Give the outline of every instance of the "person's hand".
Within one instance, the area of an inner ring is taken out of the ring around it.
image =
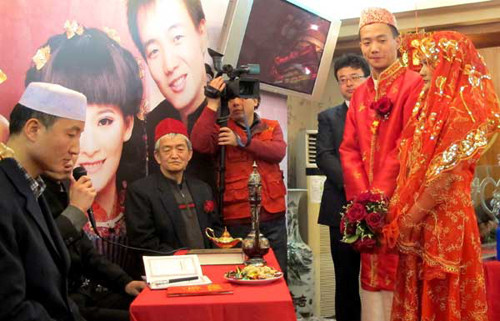
[[[414,221],[407,221],[401,220],[404,222],[400,224],[399,231],[399,242],[406,245],[418,243],[421,237],[422,230],[423,228],[423,224],[421,223],[414,223]]]
[[[413,233],[413,229],[409,227],[400,227],[399,240],[401,243],[406,244],[410,243],[411,241],[411,237]]]
[[[222,76],[213,79],[209,82],[208,86],[209,86],[220,92],[222,92],[224,89],[226,85]],[[221,101],[220,97],[216,98],[211,98],[207,97],[207,107],[213,111],[217,111],[221,105]]]
[[[3,143],[0,142],[0,160],[2,160],[6,158],[10,158],[14,157],[14,151],[9,147]]]
[[[133,296],[137,296],[143,289],[147,287],[147,283],[143,281],[130,281],[125,287],[125,292],[130,295]]]
[[[399,235],[399,231],[398,224],[397,220],[394,220],[390,223],[385,225],[382,230],[382,234],[379,240],[380,242],[380,246],[386,249],[393,250],[391,249],[396,249],[396,246]]]
[[[230,128],[226,127],[221,127],[219,133],[218,145],[222,145],[237,146],[237,142],[236,135]]]
[[[80,210],[85,213],[91,206],[93,202],[96,195],[96,192],[92,184],[92,182],[89,176],[82,176],[77,182],[71,175],[71,183],[69,193],[69,197],[70,205],[74,206]]]

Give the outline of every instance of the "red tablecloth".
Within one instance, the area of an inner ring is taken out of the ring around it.
[[[488,313],[489,321],[500,321],[500,261],[485,261],[483,265],[484,266],[487,297],[488,309]]]
[[[234,294],[226,295],[218,295],[175,297],[167,297],[167,291],[145,289],[132,303],[130,307],[131,321],[158,321],[162,320],[177,321],[257,321],[275,320],[284,321],[296,320],[293,304],[285,280],[281,279],[273,283],[264,285],[233,285]],[[228,283],[224,278],[224,272],[235,269],[235,265],[214,265],[210,266],[202,266],[203,273],[209,277],[213,283]],[[270,266],[275,268],[279,266],[273,253],[271,251],[265,258]]]

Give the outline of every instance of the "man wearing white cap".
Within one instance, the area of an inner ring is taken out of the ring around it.
[[[43,172],[71,173],[73,165],[72,158],[79,154],[79,139],[84,127],[87,103],[86,96],[58,85],[43,83],[31,83],[26,89],[19,102],[10,114],[10,136],[6,145],[14,151],[14,158],[7,158],[0,162],[0,249],[0,301],[2,305],[0,312],[0,320],[83,320],[75,304],[67,298],[67,276],[69,265],[69,255],[42,194],[46,185],[40,177]]]
[[[352,200],[365,191],[382,193],[388,198],[392,196],[399,171],[398,150],[398,142],[402,130],[410,116],[423,84],[421,77],[417,73],[404,68],[397,58],[397,52],[401,41],[396,20],[392,13],[382,8],[364,9],[360,17],[359,32],[361,50],[371,69],[371,76],[354,92],[346,118],[343,140],[340,151],[347,200]],[[390,319],[393,291],[398,258],[396,254],[387,254],[382,247],[377,254],[361,253],[361,284],[362,320],[378,321]]]

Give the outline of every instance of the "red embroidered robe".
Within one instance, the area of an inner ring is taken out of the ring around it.
[[[397,176],[399,172],[398,143],[402,131],[409,118],[417,100],[423,84],[421,77],[416,72],[408,70],[397,61],[379,75],[377,90],[371,77],[360,86],[353,95],[346,118],[344,135],[340,150],[346,195],[348,200],[355,198],[360,193],[368,190],[381,191],[390,198],[395,189]],[[385,253],[373,254],[361,253],[361,284],[364,289],[373,291],[384,290],[393,291],[397,264],[397,255]],[[370,108],[371,104],[386,95],[392,102],[392,108],[388,116],[384,117],[377,115],[376,111]]]

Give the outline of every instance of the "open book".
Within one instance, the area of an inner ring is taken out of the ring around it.
[[[211,280],[207,277],[203,275],[197,255],[177,255],[175,256],[143,256],[146,275],[146,281],[151,289],[164,289],[170,287],[176,286],[199,285],[210,284]]]

